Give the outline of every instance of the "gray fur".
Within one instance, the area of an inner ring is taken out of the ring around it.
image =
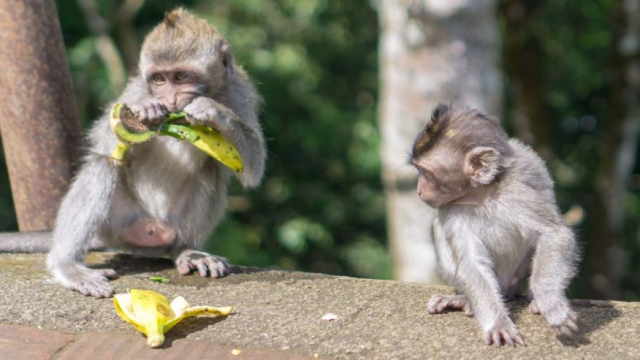
[[[90,244],[97,244],[147,256],[168,256],[174,259],[181,274],[196,271],[203,276],[221,277],[230,271],[229,263],[223,258],[197,251],[220,221],[226,209],[228,183],[233,175],[231,171],[190,144],[168,137],[156,137],[145,143],[134,145],[126,156],[124,165],[118,167],[109,156],[116,143],[116,136],[111,132],[108,112],[94,124],[89,134],[90,149],[60,208],[56,222],[51,250],[47,259],[48,270],[60,284],[89,296],[109,297],[113,291],[107,280],[115,275],[114,270],[92,270],[81,263]],[[266,151],[262,133],[257,117],[259,98],[253,86],[243,71],[232,64],[236,69],[225,74],[224,86],[215,87],[217,93],[197,97],[183,109],[194,122],[214,126],[236,146],[242,157],[246,169],[236,177],[246,187],[256,187],[263,176]],[[120,234],[124,227],[141,217],[149,217],[163,221],[176,230],[177,240],[172,246],[163,248],[134,248],[121,241]],[[142,109],[157,101],[153,97],[143,76],[133,77],[118,102]]]
[[[449,205],[440,208],[438,217],[435,221],[434,240],[442,277],[465,295],[484,333],[486,343],[509,344],[524,343],[510,317],[503,300],[516,294],[530,273],[529,279],[534,311],[541,313],[550,324],[562,334],[571,334],[577,330],[577,318],[564,292],[575,274],[578,260],[578,249],[571,229],[565,225],[557,207],[551,178],[543,162],[535,152],[515,139],[510,139],[509,144],[513,151],[507,166],[498,181],[493,184],[496,190],[479,204]],[[445,307],[441,296],[430,303],[429,312],[434,313],[442,312]],[[465,302],[450,296],[451,308],[464,309]]]

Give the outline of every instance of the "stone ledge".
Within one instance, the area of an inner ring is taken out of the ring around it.
[[[513,318],[527,342],[527,347],[489,347],[483,344],[480,332],[474,320],[458,312],[434,316],[425,313],[426,300],[435,293],[452,292],[450,288],[392,281],[360,279],[296,272],[242,268],[226,278],[214,280],[192,276],[180,277],[169,262],[105,254],[93,254],[89,260],[97,266],[115,267],[122,276],[113,282],[116,291],[123,292],[130,288],[144,288],[159,291],[171,298],[181,295],[194,305],[236,306],[236,314],[222,320],[206,319],[190,319],[179,325],[167,335],[167,347],[160,350],[151,350],[155,359],[175,358],[179,352],[181,360],[195,358],[197,349],[208,349],[207,354],[217,351],[228,354],[229,349],[242,349],[247,357],[259,350],[282,359],[286,358],[361,359],[427,359],[432,358],[491,359],[603,359],[640,359],[638,340],[640,332],[640,303],[605,301],[573,301],[580,316],[581,331],[577,339],[559,340],[540,316],[529,314],[521,301],[511,304]],[[102,347],[94,347],[94,353],[106,352],[110,341],[121,341],[131,348],[144,350],[144,339],[115,315],[111,299],[88,298],[49,282],[44,269],[44,255],[0,254],[0,324],[25,326],[56,332],[51,343],[38,344],[47,347],[41,353],[57,347],[64,349],[53,358],[74,359],[63,354],[75,345],[97,343],[99,338]],[[0,328],[0,350],[12,345],[5,335],[15,333]],[[155,274],[171,279],[168,284],[158,284],[147,279]],[[337,320],[322,320],[323,314],[335,313]],[[235,359],[249,359],[241,354]],[[60,336],[59,342],[52,341],[55,336]],[[66,336],[75,338],[73,344]]]

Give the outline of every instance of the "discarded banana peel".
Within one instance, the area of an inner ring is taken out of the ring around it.
[[[116,313],[125,321],[131,324],[139,331],[147,336],[147,344],[151,347],[157,347],[162,345],[165,339],[164,334],[185,318],[199,315],[220,316],[227,316],[233,311],[233,307],[190,306],[184,298],[180,296],[176,297],[170,304],[164,295],[151,290],[131,289],[128,293],[116,294],[113,299]]]
[[[170,136],[180,140],[188,141],[202,151],[219,161],[226,166],[239,173],[243,171],[243,163],[239,153],[236,148],[221,135],[219,131],[202,125],[189,125],[174,123],[185,118],[187,114],[181,113],[173,113],[168,115],[167,120],[160,125],[157,130],[140,130],[134,128],[135,120],[135,115],[125,104],[115,103],[111,109],[110,124],[112,130],[118,139],[116,146],[111,155],[114,160],[123,161],[131,145],[148,141],[156,135]]]

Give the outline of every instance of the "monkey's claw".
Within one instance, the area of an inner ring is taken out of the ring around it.
[[[155,127],[160,124],[166,120],[166,116],[168,112],[167,108],[159,101],[155,100],[150,100],[146,102],[141,104],[135,104],[129,105],[129,108],[136,116],[137,121],[146,129]]]
[[[558,335],[567,336],[574,336],[579,330],[577,314],[571,308],[568,301],[559,300],[543,302],[544,308],[542,308],[534,298],[529,305],[529,311],[535,314],[542,314]]]
[[[222,277],[229,274],[231,271],[231,266],[226,258],[209,254],[205,252],[193,250],[184,250],[175,261],[178,272],[183,275],[189,274],[193,271],[197,271],[200,276],[204,277],[208,276],[214,278]]]
[[[428,313],[433,314],[438,314],[443,313],[447,310],[460,310],[464,311],[465,315],[472,316],[473,312],[468,301],[464,295],[436,295],[431,297],[427,305],[427,309]]]
[[[525,346],[526,344],[513,323],[510,319],[498,319],[492,328],[485,332],[485,343],[488,345],[496,345],[500,346],[505,345],[509,345],[513,346],[520,345]]]

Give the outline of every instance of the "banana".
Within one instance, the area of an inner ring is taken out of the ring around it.
[[[115,310],[119,317],[132,325],[139,331],[147,336],[147,344],[151,347],[157,347],[162,345],[165,339],[165,334],[178,323],[185,318],[199,315],[220,316],[227,316],[233,311],[233,307],[190,306],[186,300],[180,296],[176,297],[170,304],[165,296],[152,290],[130,289],[128,293],[116,294],[113,299]]]
[[[134,115],[126,105],[118,103],[112,107],[110,121],[110,125],[112,130],[118,139],[118,143],[110,156],[118,161],[122,161],[131,145],[147,141],[157,135],[170,136],[183,141],[188,141],[199,149],[217,160],[237,173],[241,173],[244,166],[240,155],[236,148],[221,135],[219,131],[202,125],[188,125],[175,123],[187,116],[183,113],[175,113],[169,114],[166,121],[156,130],[137,131],[128,129],[125,125]]]

